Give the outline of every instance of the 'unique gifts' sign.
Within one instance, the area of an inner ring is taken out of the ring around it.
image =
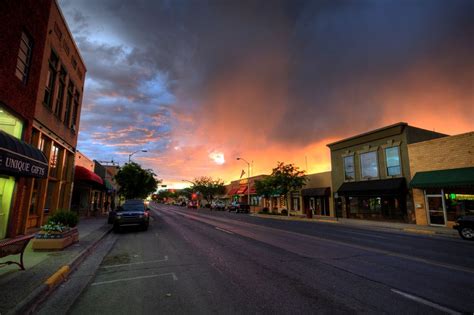
[[[14,152],[8,149],[4,148],[0,148],[0,171],[4,171],[10,173],[17,174],[21,176],[43,178],[47,177],[48,171],[48,165],[45,163],[23,155]]]

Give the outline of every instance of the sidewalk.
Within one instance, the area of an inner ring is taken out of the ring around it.
[[[42,251],[36,252],[31,249],[31,240],[26,249],[23,257],[25,264],[25,271],[20,271],[17,265],[11,265],[0,268],[0,314],[6,314],[25,313],[30,307],[43,298],[47,296],[50,291],[63,280],[71,270],[75,269],[80,262],[84,259],[92,248],[111,230],[111,226],[107,224],[107,217],[93,217],[91,218],[81,218],[78,225],[79,235],[79,242],[76,243],[61,251]],[[1,260],[10,260],[19,259],[19,255],[5,257]]]
[[[295,221],[310,222],[319,222],[353,226],[372,229],[383,230],[396,230],[411,233],[430,235],[439,235],[455,237],[459,237],[457,231],[451,228],[445,227],[424,226],[420,225],[412,224],[365,220],[344,218],[324,217],[320,217],[308,219],[306,217],[290,216],[265,215],[261,214],[252,214],[255,216],[265,218],[270,218],[274,219]]]

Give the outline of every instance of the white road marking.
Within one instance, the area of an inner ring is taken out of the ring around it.
[[[402,296],[406,298],[417,302],[431,307],[446,313],[451,314],[458,314],[460,315],[461,313],[443,306],[417,296],[412,295],[395,289],[391,289],[391,291]]]
[[[164,259],[160,260],[156,260],[148,261],[139,262],[124,264],[120,264],[100,267],[105,269],[109,268],[113,268],[126,266],[142,264],[153,263],[168,261],[168,256],[164,256]]]
[[[163,274],[153,275],[134,277],[130,278],[125,278],[107,281],[97,282],[91,284],[91,286],[95,286],[114,283],[120,282],[137,280],[142,279],[154,278],[158,277],[167,276],[172,276],[173,280],[176,281],[178,280],[177,276],[173,273],[167,273]]]
[[[234,233],[224,229],[217,227],[214,228],[220,231],[225,232],[225,233],[233,235]]]

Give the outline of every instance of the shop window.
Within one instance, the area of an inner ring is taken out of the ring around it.
[[[355,156],[348,156],[344,157],[344,166],[345,180],[349,181],[350,180],[354,180],[355,178],[354,158],[354,157]]]
[[[65,157],[64,165],[64,169],[62,173],[62,180],[67,181],[72,181],[72,172],[74,160],[74,155],[70,153],[67,151],[65,151],[66,156]]]
[[[292,197],[292,206],[291,210],[295,211],[299,211],[300,209],[300,198],[298,197]]]
[[[51,208],[53,207],[53,203],[55,199],[56,191],[58,183],[55,181],[50,181],[52,180],[48,181],[46,199],[45,203],[44,212],[45,214],[49,213],[55,209]]]
[[[54,88],[56,80],[56,70],[59,62],[59,58],[58,57],[54,52],[55,51],[51,51],[49,62],[49,66],[47,76],[45,89],[43,102],[47,107],[51,109],[53,100]]]
[[[39,200],[40,192],[40,180],[36,179],[32,179],[33,181],[33,187],[30,204],[29,210],[29,214],[32,215],[36,215],[37,213],[37,209]]]
[[[45,137],[41,137],[39,145],[39,149],[42,151],[45,156],[48,161],[51,155],[51,140]]]
[[[378,169],[377,154],[376,150],[371,152],[363,153],[360,156],[361,166],[361,170],[362,178],[370,179],[371,178],[378,178]]]
[[[23,125],[22,121],[18,119],[14,116],[8,113],[9,112],[0,106],[0,130],[1,130],[19,139],[22,137]]]
[[[399,148],[400,147],[396,146],[394,147],[390,147],[385,149],[386,160],[387,170],[387,175],[390,176],[394,176],[401,175],[401,170],[400,155]]]
[[[52,145],[52,146],[50,162],[50,171],[49,176],[56,178],[58,174],[58,168],[59,152],[60,148],[55,144]]]
[[[450,221],[455,221],[459,217],[465,215],[474,215],[474,191],[470,194],[466,194],[450,193],[445,194],[445,200],[447,220]]]
[[[31,62],[32,47],[33,43],[30,37],[23,32],[21,37],[19,50],[17,59],[17,63],[16,67],[15,74],[23,83],[26,83]]]

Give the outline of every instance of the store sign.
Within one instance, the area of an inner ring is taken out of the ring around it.
[[[3,171],[20,175],[21,176],[42,178],[46,178],[48,173],[48,166],[44,163],[22,155],[16,153],[4,148],[0,148],[0,171]]]

